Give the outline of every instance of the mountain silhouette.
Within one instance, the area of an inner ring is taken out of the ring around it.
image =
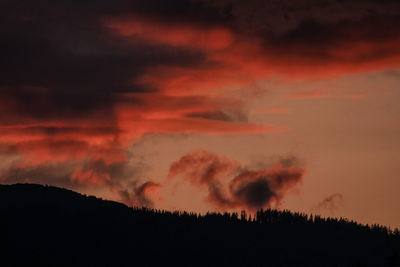
[[[376,225],[370,226],[343,219],[329,218],[269,209],[258,211],[256,215],[250,216],[245,213],[209,213],[202,215],[184,212],[172,212],[139,208],[133,208],[117,202],[104,200],[57,187],[32,184],[17,184],[13,185],[0,185],[0,266],[7,266],[400,266],[400,234],[385,227]]]

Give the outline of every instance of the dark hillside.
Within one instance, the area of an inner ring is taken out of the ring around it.
[[[1,219],[0,258],[1,266],[247,266],[399,266],[400,235],[380,226],[369,227],[342,219],[326,219],[285,211],[267,210],[258,212],[255,218],[249,218],[244,214],[209,214],[202,216],[194,214],[131,208],[119,203],[82,195],[69,190],[54,187],[29,184],[18,184],[14,185],[0,185],[0,213]]]

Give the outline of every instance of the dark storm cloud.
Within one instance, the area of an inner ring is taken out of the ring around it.
[[[321,68],[321,63],[340,63],[351,64],[351,71],[361,63],[370,62],[375,70],[379,64],[375,61],[400,56],[400,39],[399,4],[395,1],[332,1],[302,0],[293,1],[231,0],[179,0],[175,1],[155,0],[98,0],[38,0],[2,0],[0,6],[0,141],[7,143],[0,152],[26,159],[22,164],[13,164],[2,174],[6,181],[21,181],[25,179],[47,182],[53,174],[54,180],[75,185],[100,184],[121,190],[127,190],[118,183],[136,176],[126,165],[124,146],[146,133],[267,133],[271,128],[248,124],[242,102],[229,101],[231,96],[223,91],[209,97],[207,89],[232,87],[249,88],[253,82],[279,65],[289,68],[295,66],[302,70],[305,65],[310,64],[326,72],[330,68]],[[222,206],[242,206],[253,208],[270,204],[273,199],[280,200],[287,187],[300,182],[303,172],[295,158],[277,159],[279,167],[275,174],[269,166],[260,171],[239,170],[233,176],[236,184],[226,187],[218,178],[236,170],[238,164],[217,155],[202,153],[182,158],[174,170],[171,166],[171,176],[183,173],[200,185],[208,187],[210,200]],[[151,187],[135,184],[128,193],[139,196]],[[134,197],[135,201],[146,204],[144,199]],[[133,30],[136,22],[139,32]]]
[[[250,209],[257,209],[270,206],[274,202],[279,203],[286,193],[286,190],[293,187],[301,182],[305,171],[301,168],[294,166],[287,167],[280,165],[275,165],[269,169],[258,171],[254,171],[244,170],[235,177],[230,183],[230,192],[239,203]]]
[[[190,66],[204,63],[202,55],[182,48],[175,48],[162,45],[129,42],[106,29],[101,21],[105,16],[129,14],[136,10],[128,8],[135,6],[127,1],[108,2],[104,1],[36,1],[3,1],[1,5],[0,17],[0,50],[2,55],[0,61],[0,95],[3,102],[14,103],[12,112],[40,118],[61,118],[85,116],[95,113],[112,114],[112,106],[117,99],[115,92],[146,92],[152,89],[134,83],[134,79],[146,69],[156,65],[169,65]]]
[[[173,1],[151,0],[149,1],[132,1],[132,11],[136,14],[147,17],[151,17],[153,19],[163,21],[168,21],[174,23],[192,23],[198,25],[209,25],[224,24],[228,23],[232,16],[231,12],[232,4],[228,3],[220,5],[216,5],[209,1],[195,0],[179,0]]]
[[[43,126],[34,126],[18,129],[14,129],[9,133],[16,134],[41,135],[48,136],[56,136],[62,134],[67,134],[74,133],[86,135],[90,136],[103,135],[101,136],[108,135],[114,135],[119,133],[119,130],[112,127],[95,127],[91,128],[77,127],[57,127],[51,126],[47,127]],[[1,132],[6,132],[8,131],[3,129]]]
[[[204,2],[222,9],[229,6],[230,14],[229,19],[223,23],[229,26],[234,32],[246,38],[251,38],[261,41],[268,60],[277,60],[277,64],[310,64],[333,63],[352,64],[372,62],[400,55],[399,45],[400,41],[400,4],[396,1],[381,1],[373,0],[361,1],[357,0],[343,1],[330,1],[308,0],[290,1],[272,0],[268,1],[258,0],[243,1],[237,0],[205,1]]]
[[[267,179],[260,178],[252,182],[246,183],[240,186],[235,192],[235,196],[247,205],[247,206],[252,207],[260,208],[268,205],[272,198],[276,197],[276,193],[272,189]]]
[[[365,18],[374,15],[381,18],[386,18],[400,14],[400,7],[397,1],[390,1],[368,0],[363,1],[359,0],[340,1],[332,0],[323,1],[319,0],[250,0],[248,1],[232,0],[210,1],[204,0],[212,5],[222,7],[230,6],[231,17],[229,22],[235,28],[239,30],[247,30],[252,33],[258,34],[269,33],[265,38],[272,38],[276,35],[283,34],[297,28],[303,21],[314,20],[322,24],[335,24],[342,21],[361,21]]]
[[[302,58],[307,58],[321,62],[340,62],[342,61],[355,63],[370,62],[374,60],[388,58],[399,53],[397,47],[390,46],[386,46],[387,43],[400,40],[399,36],[400,16],[393,17],[372,16],[366,17],[359,21],[340,21],[334,24],[324,24],[314,19],[304,20],[294,29],[273,40],[266,40],[265,45],[283,57]],[[357,48],[364,42],[368,42],[375,45],[364,51]],[[301,49],[302,53],[298,54],[295,49]],[[348,50],[346,55],[344,50]],[[342,55],[338,51],[343,51]],[[352,52],[352,55],[347,55]]]
[[[112,106],[118,100],[115,93],[120,92],[145,92],[157,90],[142,84],[138,84],[133,81],[151,67],[160,65],[194,67],[207,64],[203,54],[181,47],[176,47],[140,41],[127,40],[104,26],[103,20],[109,17],[130,18],[145,18],[155,23],[182,24],[203,27],[224,26],[241,36],[250,36],[264,41],[265,48],[273,52],[268,54],[284,59],[293,57],[307,58],[318,61],[366,61],[398,54],[397,48],[392,46],[384,47],[379,46],[364,53],[357,53],[347,58],[343,58],[330,48],[335,47],[346,49],[348,45],[366,41],[381,44],[400,37],[399,7],[392,1],[386,1],[384,5],[378,5],[377,1],[253,1],[204,1],[190,0],[166,1],[155,0],[147,1],[2,1],[0,11],[0,49],[1,53],[0,76],[0,95],[4,102],[15,102],[12,112],[43,118],[61,118],[81,116],[87,116],[95,112],[102,114],[112,114]],[[196,116],[220,120],[229,120],[231,116],[224,113],[210,113]]]

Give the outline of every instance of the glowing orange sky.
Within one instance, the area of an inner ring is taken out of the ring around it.
[[[0,97],[0,183],[28,182],[58,185],[135,205],[142,205],[168,209],[186,209],[201,212],[273,207],[320,213],[327,216],[344,216],[364,222],[400,226],[399,202],[400,144],[400,107],[397,102],[400,98],[400,5],[392,2],[382,6],[376,1],[319,4],[315,1],[283,2],[279,5],[265,6],[262,1],[185,1],[170,5],[153,0],[144,5],[139,1],[107,3],[99,2],[97,8],[71,3],[31,3],[23,1],[19,7],[8,1],[0,13],[4,18],[1,32],[5,45],[0,47],[6,55],[1,68]],[[305,10],[314,7],[314,13]]]

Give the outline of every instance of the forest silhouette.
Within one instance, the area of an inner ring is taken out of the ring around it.
[[[380,225],[364,225],[342,218],[323,218],[319,216],[270,209],[260,210],[255,214],[249,215],[245,212],[237,213],[209,213],[202,215],[184,212],[173,212],[143,208],[129,207],[123,204],[77,193],[66,189],[34,184],[17,184],[13,185],[0,185],[0,225],[1,229],[0,246],[0,266],[7,266],[400,266],[400,232]]]

